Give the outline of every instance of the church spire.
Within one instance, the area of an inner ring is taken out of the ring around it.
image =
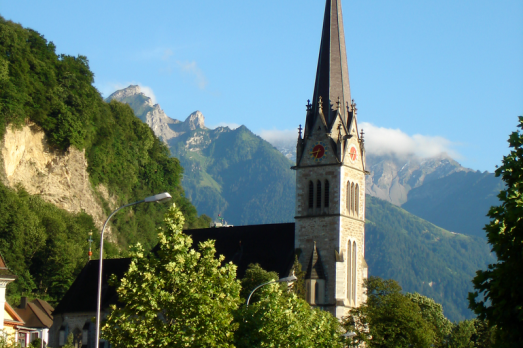
[[[338,108],[338,103],[342,106],[339,110],[345,123],[350,122],[348,112],[344,106],[351,103],[349,80],[343,23],[341,4],[341,0],[327,0],[325,10],[321,42],[317,68],[311,116],[307,121],[308,131],[311,131],[312,124],[317,116],[321,108],[326,121],[329,127],[334,118]],[[319,102],[320,96],[323,101],[323,108]]]

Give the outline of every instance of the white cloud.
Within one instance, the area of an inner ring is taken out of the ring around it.
[[[455,159],[461,159],[460,155],[454,148],[458,145],[443,137],[439,136],[429,136],[417,134],[411,136],[398,129],[392,129],[376,126],[370,123],[363,122],[359,124],[360,130],[364,128],[365,136],[365,147],[369,154],[376,155],[387,155],[385,154],[400,156],[417,156],[423,158],[427,158],[439,155],[445,153]],[[297,130],[262,130],[257,134],[276,147],[294,146],[297,140],[298,133]]]
[[[202,70],[198,67],[196,62],[195,61],[189,62],[179,62],[178,60],[177,64],[181,72],[185,74],[188,74],[194,77],[194,81],[198,87],[198,88],[203,90],[207,86],[208,82]]]
[[[151,87],[146,86],[138,83],[139,86],[142,93],[151,98],[153,104],[157,104],[157,100],[155,95]]]
[[[429,136],[417,134],[411,136],[398,129],[392,129],[379,127],[367,122],[363,122],[359,124],[360,130],[364,128],[365,138],[365,147],[369,154],[377,155],[394,154],[400,156],[404,156],[413,155],[425,158],[436,156],[443,153],[446,153],[453,158],[457,159],[461,157],[453,148],[458,145],[443,137],[439,136]]]
[[[241,126],[241,125],[234,123],[221,122],[216,125],[209,125],[208,128],[213,129],[220,127],[228,127],[232,130],[233,130]]]
[[[298,130],[280,130],[274,129],[272,130],[262,130],[259,132],[259,136],[270,143],[275,146],[280,145],[288,145],[295,144],[297,140],[298,134]]]

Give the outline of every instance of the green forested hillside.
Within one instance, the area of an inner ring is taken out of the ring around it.
[[[440,228],[388,202],[366,195],[366,246],[365,255],[369,268],[369,273],[386,279],[391,278],[397,281],[406,292],[418,292],[433,299],[443,305],[445,314],[450,320],[455,321],[473,317],[473,313],[468,308],[467,293],[473,289],[471,281],[478,269],[485,269],[488,264],[494,261],[489,248],[484,239],[476,237],[453,233]]]
[[[243,125],[233,131],[223,127],[213,130],[199,128],[176,138],[171,139],[169,143],[173,155],[179,158],[185,169],[183,184],[188,196],[201,212],[214,217],[221,213],[228,222],[239,225],[269,223],[289,222],[293,220],[295,195],[295,174],[290,168],[293,164],[269,143],[254,134]],[[210,144],[197,151],[186,146],[188,138],[202,138],[201,142]]]
[[[438,179],[427,181],[419,187],[412,189],[408,194],[408,201],[401,207],[410,212],[450,231],[486,238],[486,234],[483,228],[489,221],[487,213],[491,207],[499,205],[499,200],[497,196],[504,186],[502,181],[491,172],[456,172]]]
[[[93,231],[94,242],[93,251],[96,256],[99,233],[94,224],[92,217],[84,213],[74,214],[58,208],[51,203],[47,203],[37,196],[29,195],[21,186],[17,190],[9,189],[0,183],[0,250],[10,270],[19,277],[15,282],[9,285],[8,300],[16,303],[21,294],[34,295],[52,302],[57,301],[71,285],[76,275],[88,260],[88,232]],[[104,248],[107,256],[118,256],[118,249],[108,241]]]
[[[50,146],[60,149],[66,149],[70,146],[85,150],[91,182],[94,186],[100,183],[107,185],[110,193],[118,198],[118,205],[138,200],[155,193],[169,191],[187,219],[187,227],[202,227],[208,225],[208,218],[198,218],[196,210],[185,196],[180,183],[183,170],[178,160],[170,157],[168,148],[157,139],[147,125],[138,120],[129,106],[116,102],[106,103],[93,85],[93,74],[90,70],[87,58],[83,56],[56,55],[54,45],[37,32],[0,18],[0,135],[4,134],[6,127],[18,127],[29,121],[34,122],[45,131]],[[45,291],[53,299],[58,299],[63,291],[38,280],[40,275],[50,281],[59,269],[55,267],[45,272],[39,269],[48,250],[48,244],[68,240],[63,246],[64,259],[57,259],[56,263],[76,270],[82,253],[78,254],[79,250],[86,250],[86,230],[93,228],[92,221],[82,215],[74,216],[41,204],[44,208],[38,208],[38,199],[29,197],[22,191],[15,193],[3,188],[4,194],[0,199],[0,204],[5,215],[0,226],[0,251],[8,261],[10,267],[19,272],[30,272],[9,286],[10,293]],[[118,241],[118,248],[125,250],[127,244],[140,241],[149,248],[156,243],[155,227],[161,222],[168,205],[143,204],[115,216],[112,226]],[[25,213],[37,232],[33,237],[23,226]],[[111,212],[107,203],[103,201],[106,214]],[[61,286],[67,288],[69,283],[65,281]],[[70,277],[74,272],[63,275]],[[47,218],[50,213],[54,218]],[[18,209],[25,204],[26,208]]]

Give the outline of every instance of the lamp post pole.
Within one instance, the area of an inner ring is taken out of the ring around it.
[[[270,281],[260,285],[255,288],[252,291],[249,296],[246,303],[246,307],[248,307],[250,300],[251,297],[255,291],[259,288],[269,284],[283,282],[293,282],[297,280],[297,277],[293,275],[288,277],[287,277],[276,280]]]
[[[122,209],[130,206],[135,205],[142,203],[146,203],[155,202],[161,203],[169,200],[172,198],[170,194],[166,192],[148,197],[143,200],[124,205],[112,212],[106,220],[103,226],[101,234],[100,245],[99,271],[98,278],[97,302],[96,315],[96,327],[95,344],[95,348],[99,348],[100,333],[101,309],[101,293],[102,283],[103,249],[103,242],[104,232],[107,224],[113,215]]]

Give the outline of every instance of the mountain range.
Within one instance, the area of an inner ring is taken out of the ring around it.
[[[129,104],[139,118],[151,127],[155,134],[167,144],[173,156],[179,159],[184,169],[184,174],[182,182],[186,195],[197,208],[199,212],[216,219],[220,216],[232,224],[241,225],[286,222],[293,221],[294,214],[295,178],[290,167],[294,164],[270,144],[243,126],[233,129],[226,127],[210,129],[205,126],[203,113],[197,111],[188,116],[183,122],[169,118],[157,104],[153,104],[150,98],[140,92],[139,86],[129,86],[110,95],[107,100],[115,100]]]
[[[467,292],[472,290],[471,281],[477,270],[494,261],[484,238],[482,227],[487,221],[485,215],[491,205],[497,204],[497,194],[502,187],[502,182],[491,173],[480,173],[463,167],[447,155],[424,159],[413,156],[378,156],[367,154],[367,167],[371,174],[367,176],[366,253],[370,274],[398,280],[405,291],[422,293],[443,304],[447,316],[452,320],[460,320],[474,316],[467,306]],[[185,171],[182,183],[187,196],[199,211],[217,219],[220,213],[231,223],[240,225],[293,221],[295,180],[291,167],[294,163],[295,149],[290,142],[275,143],[277,148],[242,126],[233,130],[227,127],[206,128],[203,114],[197,111],[188,116],[185,121],[171,119],[135,85],[111,94],[106,101],[115,100],[129,104],[141,120],[149,125],[171,150],[171,154],[179,159]]]
[[[139,86],[130,86],[111,94],[107,100],[113,99],[129,104],[141,120],[149,125],[153,130],[169,147],[173,156],[178,157],[185,170],[183,184],[187,195],[200,212],[216,219],[220,213],[233,224],[248,224],[293,221],[294,213],[294,174],[288,169],[295,161],[295,145],[293,141],[272,141],[274,145],[283,156],[279,156],[271,145],[243,126],[233,130],[227,127],[212,129],[205,127],[203,115],[198,111],[191,113],[184,122],[169,118],[158,104],[153,104],[150,98],[141,93]],[[475,171],[464,167],[444,153],[430,158],[422,158],[412,155],[377,155],[367,153],[367,168],[371,174],[366,177],[366,194],[385,200],[450,231],[484,238],[483,226],[489,221],[486,215],[490,207],[498,204],[497,194],[503,187],[502,181],[491,173]],[[251,214],[250,209],[263,199],[263,209],[256,214]],[[266,175],[255,177],[256,170],[267,170]],[[261,160],[253,168],[252,161],[256,158]],[[264,186],[269,194],[260,191],[260,186]],[[283,193],[282,197],[278,198],[278,192]]]

